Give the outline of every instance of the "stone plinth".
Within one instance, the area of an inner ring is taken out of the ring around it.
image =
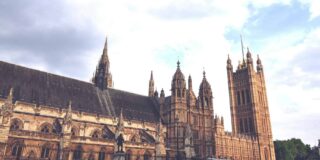
[[[113,159],[114,160],[125,160],[125,155],[127,155],[123,152],[118,152],[114,154]]]

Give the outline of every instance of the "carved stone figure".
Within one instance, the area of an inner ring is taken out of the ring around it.
[[[118,151],[116,152],[124,152],[123,149],[123,147],[124,139],[122,134],[121,134],[117,137],[116,142],[117,140]]]

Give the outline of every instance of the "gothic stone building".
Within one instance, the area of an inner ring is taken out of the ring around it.
[[[107,50],[107,41],[102,55],[91,83],[43,72],[0,61],[0,159],[49,159],[78,160],[82,159],[95,160],[111,159],[117,150],[115,139],[122,133],[124,137],[124,151],[128,160],[145,159],[186,159],[190,158],[203,159],[210,157],[244,160],[271,160],[275,159],[267,97],[263,69],[261,61],[258,57],[255,71],[253,64],[253,60],[249,51],[234,73],[231,61],[228,56],[227,68],[232,124],[232,132],[225,132],[224,127],[224,121],[222,117],[214,116],[214,112],[212,90],[204,72],[202,81],[199,88],[199,95],[194,94],[191,76],[186,80],[179,63],[171,81],[171,95],[166,96],[163,90],[158,94],[154,87],[155,83],[151,72],[148,96],[145,96],[114,89]]]

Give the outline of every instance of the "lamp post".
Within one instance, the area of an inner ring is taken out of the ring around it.
[[[177,117],[175,117],[176,125],[176,160],[180,160],[181,158],[180,159],[179,148],[179,136],[178,138],[179,134],[178,132],[179,132],[178,126],[179,118]]]

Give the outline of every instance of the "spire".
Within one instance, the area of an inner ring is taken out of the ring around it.
[[[107,64],[109,69],[109,65],[108,50],[108,41],[106,36],[105,46],[104,44],[104,46],[103,53],[100,60],[100,63],[105,64]]]
[[[203,72],[203,79],[206,79],[206,73],[204,69]]]
[[[244,53],[243,47],[244,49],[243,44],[242,35],[240,35],[241,43],[241,48],[242,52],[243,64],[245,62]]]
[[[177,64],[177,69],[180,69],[180,63],[178,59]]]
[[[154,95],[154,84],[153,75],[153,71],[151,71],[150,79],[149,82],[149,86],[148,95],[149,97],[153,97]]]
[[[191,75],[189,75],[188,80],[188,88],[191,92],[192,88],[192,80]]]
[[[97,87],[102,90],[113,87],[112,76],[110,72],[110,64],[108,56],[108,42],[107,37],[106,39],[102,55],[101,56],[99,62],[97,66],[96,72],[94,75],[93,80],[92,80],[96,87]]]

